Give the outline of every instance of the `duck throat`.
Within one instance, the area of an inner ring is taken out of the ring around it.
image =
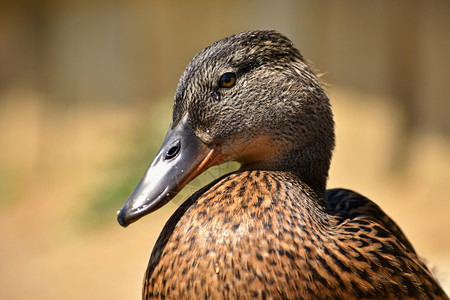
[[[325,199],[326,185],[331,158],[331,149],[327,150],[322,147],[309,147],[294,151],[293,151],[259,161],[254,161],[242,164],[240,170],[244,171],[249,170],[264,170],[288,172],[296,176],[305,184],[311,188],[320,199]]]

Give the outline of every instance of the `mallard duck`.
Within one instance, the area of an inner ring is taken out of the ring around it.
[[[153,249],[144,279],[143,298],[166,297],[183,299],[190,298],[274,298],[279,299],[310,298],[342,299],[359,298],[416,298],[421,299],[448,298],[398,226],[373,202],[353,191],[342,189],[325,190],[335,139],[333,117],[329,100],[317,76],[289,39],[276,31],[251,31],[234,35],[213,43],[194,57],[180,78],[174,101],[172,122],[161,148],[143,177],[119,213],[117,222],[125,226],[156,210],[172,199],[186,184],[211,166],[230,161],[240,162],[240,169],[215,180],[189,197],[168,220]]]

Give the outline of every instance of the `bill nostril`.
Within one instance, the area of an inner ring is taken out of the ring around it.
[[[181,141],[177,140],[171,146],[166,153],[165,158],[167,160],[169,160],[175,157],[179,153],[180,147],[180,142]]]

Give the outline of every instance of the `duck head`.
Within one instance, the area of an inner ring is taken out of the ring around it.
[[[175,97],[172,122],[161,148],[141,180],[119,213],[118,220],[121,225],[126,226],[143,216],[159,208],[169,201],[191,180],[210,167],[228,161],[238,161],[241,165],[241,170],[271,170],[291,172],[310,187],[320,197],[324,197],[331,156],[334,145],[334,124],[329,101],[315,74],[289,39],[276,31],[250,31],[231,36],[216,42],[203,50],[194,57],[180,78]]]

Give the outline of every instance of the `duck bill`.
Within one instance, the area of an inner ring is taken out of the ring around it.
[[[216,146],[209,146],[201,142],[197,137],[188,123],[187,115],[173,128],[169,129],[162,146],[158,153],[140,181],[118,214],[118,221],[121,226],[125,227],[142,217],[158,209],[164,205],[180,192],[183,187],[193,179],[210,167],[223,161],[225,157],[220,152]]]

